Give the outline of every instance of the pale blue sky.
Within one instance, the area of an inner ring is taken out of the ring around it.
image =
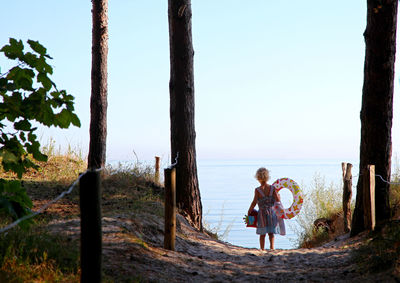
[[[247,1],[231,0],[192,0],[196,111],[197,152],[200,159],[305,158],[336,158],[351,159],[358,158],[360,131],[359,116],[363,81],[364,45],[363,34],[366,23],[366,1],[331,0],[278,1],[262,0]],[[169,55],[167,1],[109,0],[109,69],[108,148],[107,152],[108,160],[125,160],[134,158],[133,149],[142,160],[152,159],[154,155],[161,155],[168,163],[169,153]],[[83,127],[67,130],[41,129],[42,141],[46,142],[51,135],[60,145],[71,144],[87,151],[90,111],[91,27],[91,1],[73,0],[17,0],[3,2],[0,35],[0,46],[6,45],[9,37],[38,40],[47,47],[55,70],[53,78],[60,89],[65,89],[76,97],[76,109]],[[396,73],[395,86],[393,142],[394,154],[400,149],[399,104],[398,93],[399,75]]]

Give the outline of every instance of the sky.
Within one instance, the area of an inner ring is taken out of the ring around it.
[[[195,92],[196,149],[198,159],[324,159],[331,158],[347,160],[358,158],[360,142],[360,115],[365,47],[363,36],[366,24],[366,1],[337,0],[333,1],[307,0],[300,1],[240,0],[192,0]],[[151,160],[157,154],[167,163],[170,157],[169,82],[169,49],[167,0],[109,0],[108,110],[107,161],[136,159]],[[65,89],[75,97],[76,111],[83,126],[66,130],[43,128],[38,129],[43,145],[54,139],[63,149],[68,146],[87,152],[89,141],[91,49],[91,0],[18,0],[2,3],[0,46],[7,44],[9,38],[39,40],[54,59],[50,62],[54,69],[53,80],[59,89]],[[393,154],[398,155],[400,146],[400,119],[399,76],[397,71],[395,79],[393,138]],[[4,71],[5,59],[1,56],[0,65]]]

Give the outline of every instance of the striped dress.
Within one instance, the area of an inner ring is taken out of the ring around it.
[[[280,227],[277,216],[276,215],[272,208],[274,205],[275,200],[273,194],[275,189],[272,185],[270,188],[270,193],[267,197],[259,186],[257,190],[261,196],[257,201],[259,209],[258,215],[257,228],[256,233],[260,235],[264,235],[268,233],[281,234]]]

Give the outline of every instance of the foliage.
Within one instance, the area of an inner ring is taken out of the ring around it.
[[[300,247],[307,247],[319,245],[330,239],[327,231],[323,229],[315,229],[314,222],[316,219],[323,218],[329,219],[336,218],[339,212],[342,211],[342,191],[340,187],[336,186],[332,183],[327,186],[323,177],[318,174],[315,174],[311,185],[304,197],[304,201],[301,212],[297,217],[297,221],[300,227],[296,232],[298,235],[297,245]]]
[[[53,69],[45,60],[52,59],[47,53],[46,48],[37,41],[29,40],[27,42],[31,50],[25,52],[23,41],[10,38],[9,43],[1,48],[0,52],[15,63],[14,67],[0,75],[0,150],[1,164],[4,170],[14,172],[19,179],[30,168],[39,168],[32,160],[47,161],[47,156],[41,152],[39,142],[35,132],[37,128],[33,124],[41,124],[49,127],[54,126],[67,129],[71,124],[80,127],[80,122],[74,111],[74,97],[63,90],[59,90],[49,76],[53,74]],[[0,184],[0,211],[8,213],[15,219],[30,212],[32,204],[27,196],[24,188],[16,181],[7,181],[3,180]]]

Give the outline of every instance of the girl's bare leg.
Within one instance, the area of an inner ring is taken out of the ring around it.
[[[265,243],[265,239],[266,235],[260,235],[260,240],[259,238],[260,244],[260,249],[263,250],[264,250]]]
[[[274,234],[272,233],[268,233],[269,237],[270,245],[270,249],[273,250],[274,248]]]

